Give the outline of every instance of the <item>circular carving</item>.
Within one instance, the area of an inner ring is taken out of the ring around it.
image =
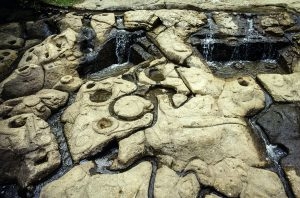
[[[92,102],[99,103],[104,102],[110,99],[112,95],[112,92],[102,89],[96,91],[95,92],[90,94],[90,99]]]
[[[70,75],[65,75],[67,76],[63,76],[60,80],[60,81],[62,84],[66,84],[70,83],[74,80],[72,76]]]
[[[116,102],[114,106],[114,112],[119,116],[122,118],[130,119],[134,119],[139,117],[143,115],[146,112],[152,109],[153,109],[153,104],[149,101],[141,97],[137,96],[126,96],[121,98],[117,101]]]

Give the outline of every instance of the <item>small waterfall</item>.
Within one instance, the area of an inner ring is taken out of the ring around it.
[[[130,44],[130,33],[125,30],[117,30],[116,35],[116,51],[117,63],[120,64],[127,62],[128,62],[130,53],[130,48],[129,50]]]
[[[208,20],[208,26],[209,30],[207,34],[206,35],[204,42],[203,49],[203,54],[206,60],[211,61],[212,59],[212,54],[214,47],[213,41],[214,43],[213,34],[213,20],[211,14],[209,14],[208,17],[207,22]]]
[[[274,168],[281,180],[288,197],[294,198],[291,188],[286,177],[283,169],[280,164],[280,160],[288,154],[277,145],[271,144],[266,134],[263,130],[257,123],[257,115],[251,118],[250,118],[249,122],[251,127],[263,141],[268,159],[270,160]],[[266,112],[270,107],[272,103],[272,99],[270,95],[266,93],[265,92],[266,102],[266,106],[263,112]]]

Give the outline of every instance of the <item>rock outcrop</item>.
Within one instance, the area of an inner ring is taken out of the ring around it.
[[[77,166],[72,169],[65,175],[59,179],[45,186],[42,190],[40,197],[43,198],[69,197],[73,198],[78,197],[86,197],[95,198],[100,196],[109,198],[122,197],[129,197],[144,198],[148,197],[148,191],[152,168],[151,163],[147,162],[143,162],[139,164],[131,169],[123,173],[111,174],[101,174],[93,173],[96,168],[93,162],[88,162]]]
[[[119,139],[129,135],[138,129],[143,128],[151,124],[154,116],[149,111],[153,109],[153,105],[148,101],[136,96],[124,96],[135,91],[137,87],[134,83],[118,78],[110,78],[99,82],[88,82],[82,86],[78,93],[75,101],[71,106],[67,108],[62,117],[62,120],[65,124],[65,133],[73,160],[78,161],[83,158],[97,153],[102,151],[103,147],[115,138]],[[113,105],[113,109],[118,117],[112,116],[110,112],[110,105]],[[128,106],[130,110],[123,108]],[[116,104],[111,104],[116,100]],[[126,106],[120,105],[120,103]]]
[[[51,115],[51,110],[56,110],[61,107],[65,105],[68,99],[68,95],[67,93],[51,89],[43,89],[34,95],[17,98],[5,101],[0,106],[0,117],[9,117],[22,114],[32,113],[41,118],[45,120]]]
[[[49,125],[44,121],[33,114],[24,114],[18,115],[5,120],[0,121],[0,170],[0,183],[6,183],[10,181],[17,180],[20,185],[24,188],[40,180],[56,169],[60,164],[60,155],[58,151],[58,147],[54,135],[51,133]]]

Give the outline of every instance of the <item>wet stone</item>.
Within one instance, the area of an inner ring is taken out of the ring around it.
[[[300,140],[300,107],[295,104],[273,104],[267,112],[259,115],[257,122],[263,129],[267,134],[270,139],[271,143],[283,145],[288,150],[288,155],[281,160],[282,166],[286,168],[291,167],[296,169],[300,174],[300,161],[299,157],[300,153],[300,146],[299,148]]]

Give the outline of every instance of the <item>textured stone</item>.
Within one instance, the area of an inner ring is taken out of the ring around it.
[[[79,77],[74,77],[70,75],[66,75],[61,78],[60,81],[53,86],[53,89],[56,89],[61,91],[72,92],[77,91],[83,83],[83,79],[82,81]]]
[[[269,92],[273,99],[277,102],[299,102],[300,100],[300,83],[298,79],[300,78],[300,73],[294,73],[292,74],[285,75],[275,74],[264,74],[258,75],[258,78],[261,82],[265,89]]]
[[[159,198],[182,198],[180,197],[196,198],[200,189],[200,185],[195,175],[191,173],[181,177],[174,171],[165,166],[163,166],[157,170],[154,187],[154,197]]]
[[[18,67],[29,64],[34,64],[39,65],[43,67],[45,71],[45,77],[44,88],[52,88],[63,76],[67,75],[78,76],[78,74],[76,70],[79,65],[82,54],[80,51],[79,46],[76,40],[78,35],[76,32],[71,29],[68,29],[58,35],[54,35],[49,37],[41,43],[33,47],[26,51],[21,60]]]
[[[8,100],[4,102],[0,105],[0,109],[1,109],[5,110],[3,111],[0,110],[0,116],[3,117],[19,115],[19,114],[32,113],[41,118],[45,120],[51,115],[51,110],[56,110],[66,104],[68,98],[68,94],[67,93],[55,90],[50,90],[52,89],[46,90],[46,89],[40,91],[34,95],[19,98]],[[9,111],[7,110],[10,109]]]
[[[13,62],[17,59],[18,55],[17,51],[8,49],[4,50],[0,50],[0,81],[12,70],[11,65],[12,67]]]
[[[36,65],[32,64],[28,64],[21,67],[20,67],[13,72],[9,77],[4,80],[1,84],[0,93],[1,91],[1,98],[8,99],[13,98],[20,97],[33,94],[42,89],[44,84],[44,72],[41,66]]]
[[[139,0],[125,1],[117,0],[113,1],[109,0],[103,0],[100,2],[97,0],[86,0],[74,5],[74,7],[82,9],[91,10],[130,10],[153,9],[159,9],[166,8],[170,9],[172,8],[189,9],[191,8],[205,10],[211,10],[215,11],[218,10],[243,11],[247,10],[247,12],[256,11],[256,12],[260,11],[269,12],[276,10],[283,10],[283,8],[290,10],[300,11],[300,4],[298,1],[292,0],[285,1],[281,0],[263,0],[265,1],[258,0],[254,0],[243,2],[236,0],[209,1],[189,0],[184,1],[174,0],[151,0],[143,1]]]
[[[139,83],[147,85],[154,85],[157,83],[166,87],[175,89],[177,93],[178,93],[186,95],[190,93],[190,91],[179,76],[175,68],[178,66],[174,64],[166,62],[165,59],[159,59],[151,62],[149,67],[139,73],[138,78],[139,76]]]
[[[282,145],[288,149],[288,155],[281,159],[281,165],[285,168],[291,168],[296,169],[300,174],[300,160],[298,156],[300,155],[300,146],[299,148],[300,140],[300,109],[298,105],[292,104],[274,104],[265,112],[263,112],[257,116],[257,124],[262,127],[262,128],[268,136],[272,144],[278,144]]]
[[[62,32],[70,28],[76,32],[79,33],[82,27],[82,18],[84,17],[76,15],[76,13],[71,12],[69,13],[68,13],[58,22],[60,31]]]
[[[100,196],[108,198],[125,197],[129,197],[144,198],[148,197],[148,191],[150,180],[152,167],[150,162],[143,162],[139,164],[131,169],[122,173],[114,174],[91,174],[91,170],[95,168],[93,162],[88,162],[77,166],[72,169],[65,175],[59,179],[45,186],[42,190],[40,197],[43,198],[51,198],[64,197],[77,198],[84,197],[95,198]]]
[[[32,114],[23,114],[21,115],[15,116],[5,120],[0,121],[0,151],[0,181],[1,183],[5,182],[6,183],[10,181],[17,180],[22,187],[26,187],[31,184],[40,180],[56,169],[60,163],[60,155],[58,151],[58,147],[54,136],[51,132],[47,123],[39,118]]]
[[[187,101],[187,99],[188,99],[186,95],[180,94],[174,94],[172,98],[173,102],[175,107],[180,107],[183,103]]]
[[[296,198],[299,198],[300,196],[300,177],[295,170],[291,169],[285,171],[290,182],[292,187],[292,189]]]
[[[16,49],[21,48],[24,44],[24,39],[16,37],[10,34],[2,33],[0,33],[0,49]]]
[[[109,110],[110,103],[124,95],[129,94],[136,90],[136,86],[134,83],[117,78],[109,78],[99,82],[89,82],[82,86],[77,95],[76,100],[71,106],[67,108],[62,117],[62,121],[65,122],[65,133],[73,159],[77,161],[83,158],[100,152],[104,146],[114,139],[118,139],[128,135],[136,130],[147,126],[152,122],[153,116],[151,113],[143,113],[139,118],[129,121],[119,120],[111,116]]]
[[[133,29],[142,28],[148,31],[152,29],[155,25],[155,24],[159,22],[159,18],[156,16],[154,11],[142,10],[138,11],[129,11],[124,13],[124,25],[126,28]]]
[[[178,73],[179,71],[180,76],[191,91],[195,94],[206,95],[210,95],[214,97],[218,97],[221,93],[223,89],[225,82],[224,80],[213,76],[213,74],[209,73],[207,73],[204,71],[198,68],[192,67],[194,68],[186,68],[180,67],[182,68],[178,68]]]
[[[114,105],[114,111],[120,118],[129,119],[134,119],[139,117],[145,113],[153,109],[154,108],[153,104],[149,101],[141,97],[132,95],[133,96],[125,96],[116,101],[116,102]]]
[[[105,13],[101,14],[93,15],[91,22],[91,27],[95,30],[97,39],[101,44],[105,42],[107,39],[109,34],[113,27],[115,27],[115,15],[112,13]]]
[[[199,178],[201,183],[206,185],[213,186],[219,191],[230,197],[236,197],[240,195],[240,197],[279,197],[287,197],[284,190],[283,186],[278,176],[273,172],[261,169],[249,167],[245,163],[238,159],[232,158],[227,158],[213,165],[212,164],[208,164],[200,160],[196,160],[192,161],[186,168],[186,170],[195,171]]]
[[[228,35],[236,35],[238,31],[238,27],[239,28],[237,24],[233,19],[232,15],[228,13],[222,12],[218,12],[213,15],[213,18],[216,24],[219,28],[221,34]]]

